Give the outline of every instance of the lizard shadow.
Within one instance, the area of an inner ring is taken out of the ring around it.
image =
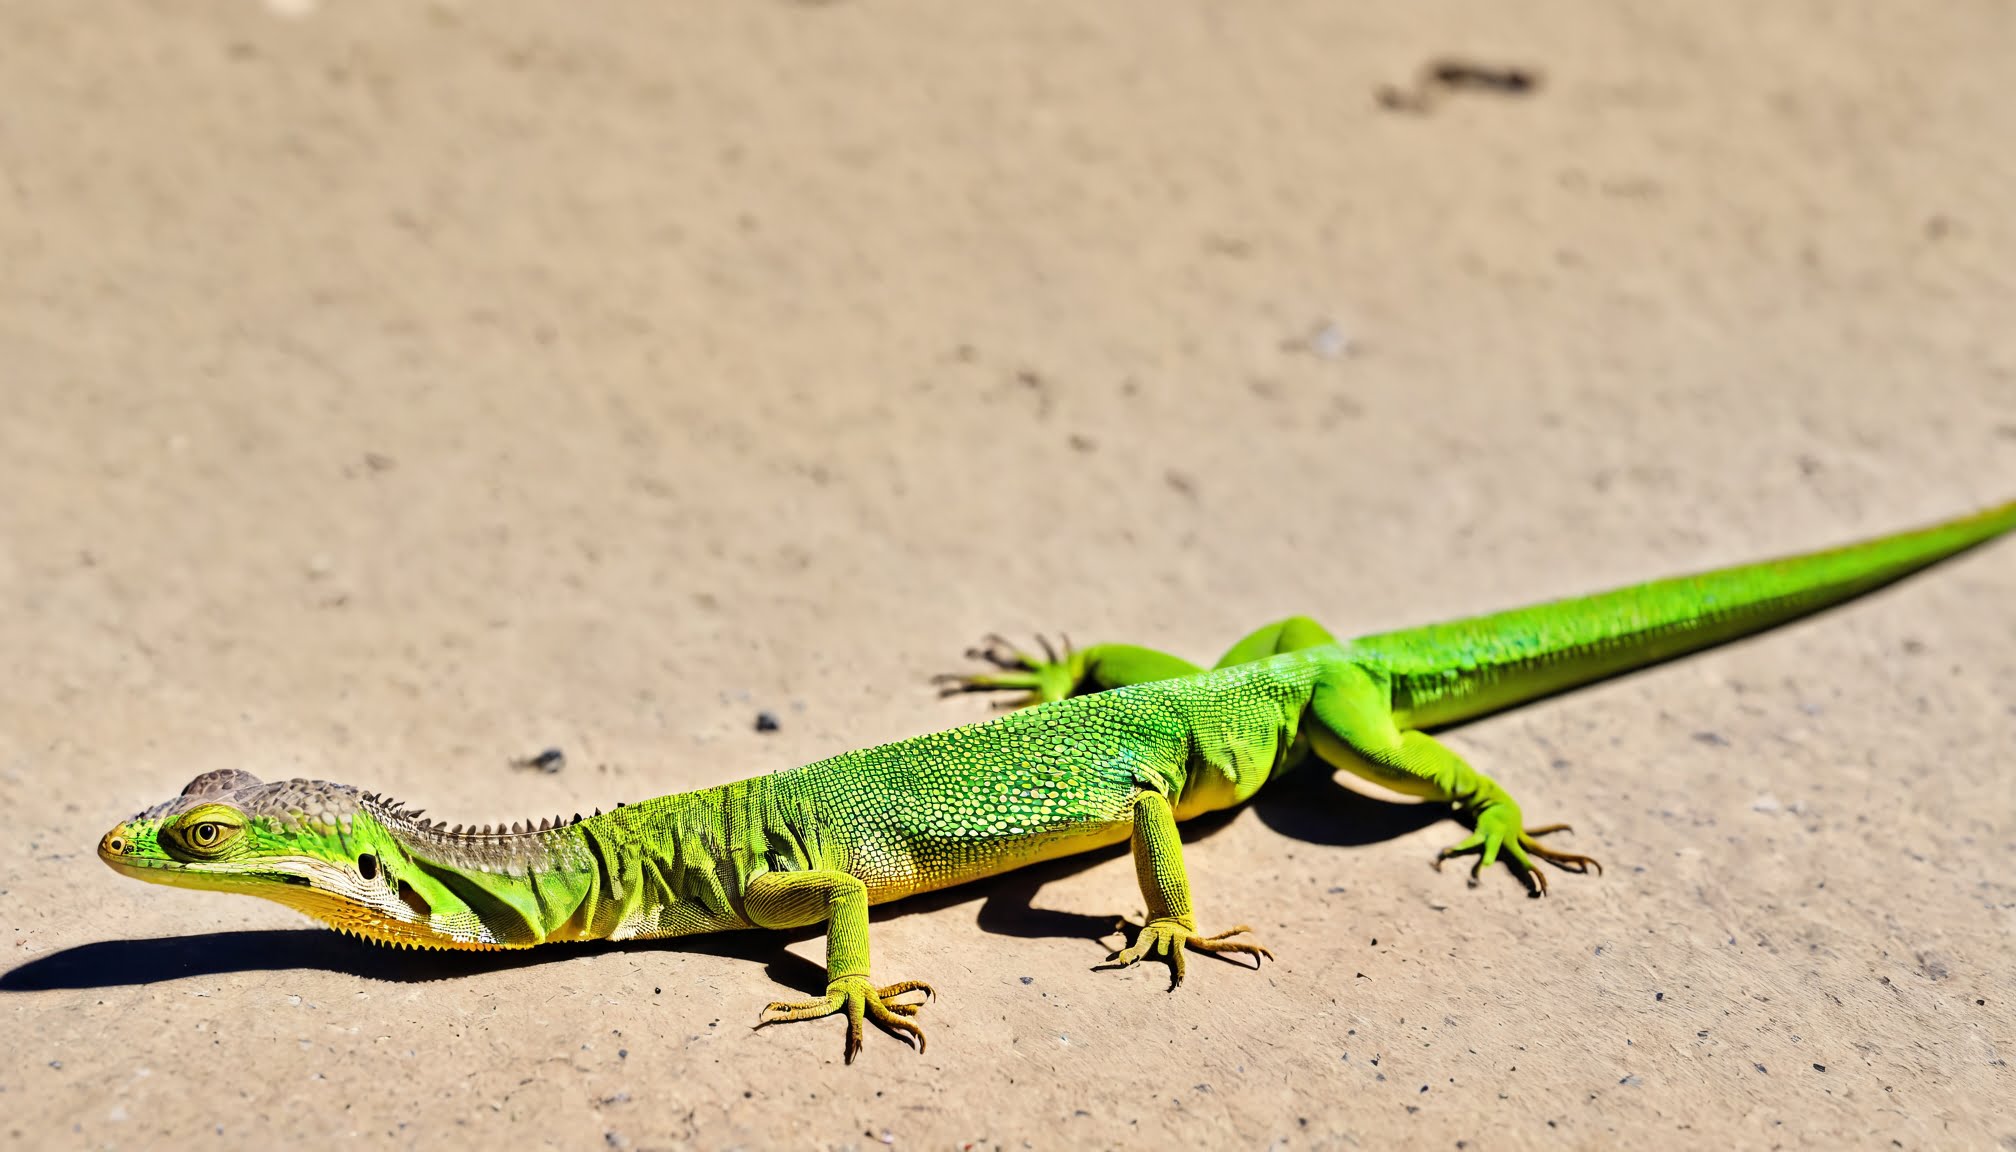
[[[392,983],[418,983],[469,977],[618,952],[672,951],[712,955],[759,963],[780,984],[815,994],[825,988],[822,966],[786,948],[823,934],[820,926],[783,932],[756,930],[623,943],[593,942],[561,947],[492,952],[410,951],[373,946],[317,928],[244,930],[86,943],[32,959],[0,974],[0,993],[116,987],[250,971],[321,970]],[[915,896],[870,910],[875,922],[944,910],[979,899],[978,927],[991,934],[1021,938],[1057,937],[1097,940],[1114,934],[1116,917],[1037,907],[1036,900],[1044,885],[1128,854],[1126,842],[1034,865],[987,880]],[[1443,805],[1382,801],[1347,788],[1325,773],[1296,773],[1264,790],[1248,806],[1267,827],[1285,836],[1323,846],[1355,846],[1394,838],[1448,818]],[[1203,815],[1184,824],[1185,840],[1193,843],[1222,833],[1244,808]]]
[[[592,942],[560,947],[504,951],[407,951],[376,946],[318,928],[227,931],[157,938],[101,941],[79,945],[30,960],[0,975],[0,993],[119,987],[253,971],[326,971],[391,983],[420,983],[469,977],[618,952],[633,954],[657,950],[715,955],[761,963],[779,984],[823,990],[825,978],[822,967],[787,950],[785,946],[819,935],[817,927],[778,932],[751,930],[711,935],[620,943]]]

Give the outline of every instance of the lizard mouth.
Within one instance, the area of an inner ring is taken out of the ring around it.
[[[134,838],[123,826],[105,835],[98,846],[98,857],[115,871],[138,880],[175,887],[230,892],[256,896],[288,906],[339,931],[373,943],[421,949],[491,950],[505,946],[480,935],[446,935],[429,930],[425,907],[383,908],[316,884],[307,872],[275,867],[275,860],[186,862],[139,855]],[[321,864],[310,858],[296,860],[312,873]],[[338,872],[325,877],[332,881],[343,879]]]
[[[230,891],[244,891],[270,882],[293,887],[310,885],[308,877],[266,866],[234,862],[214,861],[193,865],[186,862],[140,855],[134,838],[122,827],[109,833],[99,841],[98,857],[119,874],[148,882],[180,887]]]
[[[127,855],[116,855],[101,845],[100,858],[117,872],[144,881],[172,886],[232,891],[245,890],[251,882],[276,882],[289,885],[305,885],[310,882],[304,877],[268,869],[254,869],[215,864],[193,867],[174,861],[142,859]]]

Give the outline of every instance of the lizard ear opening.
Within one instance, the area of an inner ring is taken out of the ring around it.
[[[404,879],[400,879],[397,884],[397,892],[399,899],[419,917],[424,920],[431,916],[432,910],[428,901],[422,896]]]
[[[244,770],[232,768],[216,770],[202,774],[193,779],[182,791],[182,796],[193,796],[228,792],[261,784],[259,778]]]

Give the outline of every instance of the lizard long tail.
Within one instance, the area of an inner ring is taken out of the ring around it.
[[[1647,583],[1594,595],[1358,639],[1348,647],[1383,664],[1392,674],[1394,711],[1405,726],[1427,728],[1455,723],[1751,634],[1858,596],[2016,528],[2016,500],[1976,514],[1843,547]]]

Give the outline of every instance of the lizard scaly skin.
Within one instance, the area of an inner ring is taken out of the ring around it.
[[[994,671],[944,678],[948,691],[1023,691],[1028,708],[985,722],[848,753],[795,769],[564,820],[481,828],[441,825],[387,798],[336,782],[264,782],[236,768],[200,775],[177,796],[117,825],[100,840],[99,856],[117,871],[148,881],[265,896],[368,940],[416,948],[515,949],[553,941],[661,937],[742,928],[828,927],[828,992],[818,1000],[769,1005],[762,1024],[846,1014],[848,1061],[859,1051],[865,1019],[924,1045],[907,992],[931,993],[921,980],[877,985],[869,977],[868,906],[1130,839],[1149,916],[1133,945],[1107,958],[1113,967],[1164,954],[1181,981],[1184,949],[1269,956],[1239,928],[1203,936],[1193,914],[1175,822],[1246,801],[1273,776],[1311,759],[1454,809],[1474,830],[1440,855],[1478,854],[1472,877],[1506,855],[1539,896],[1547,886],[1533,859],[1585,873],[1594,859],[1548,848],[1538,838],[1563,827],[1527,828],[1513,798],[1427,731],[1767,628],[1868,591],[2016,527],[2016,502],[1962,519],[1829,551],[1633,586],[1608,593],[1341,642],[1302,616],[1271,624],[1240,640],[1211,671],[1146,648],[1111,644],[1037,658],[996,643],[983,652]]]

